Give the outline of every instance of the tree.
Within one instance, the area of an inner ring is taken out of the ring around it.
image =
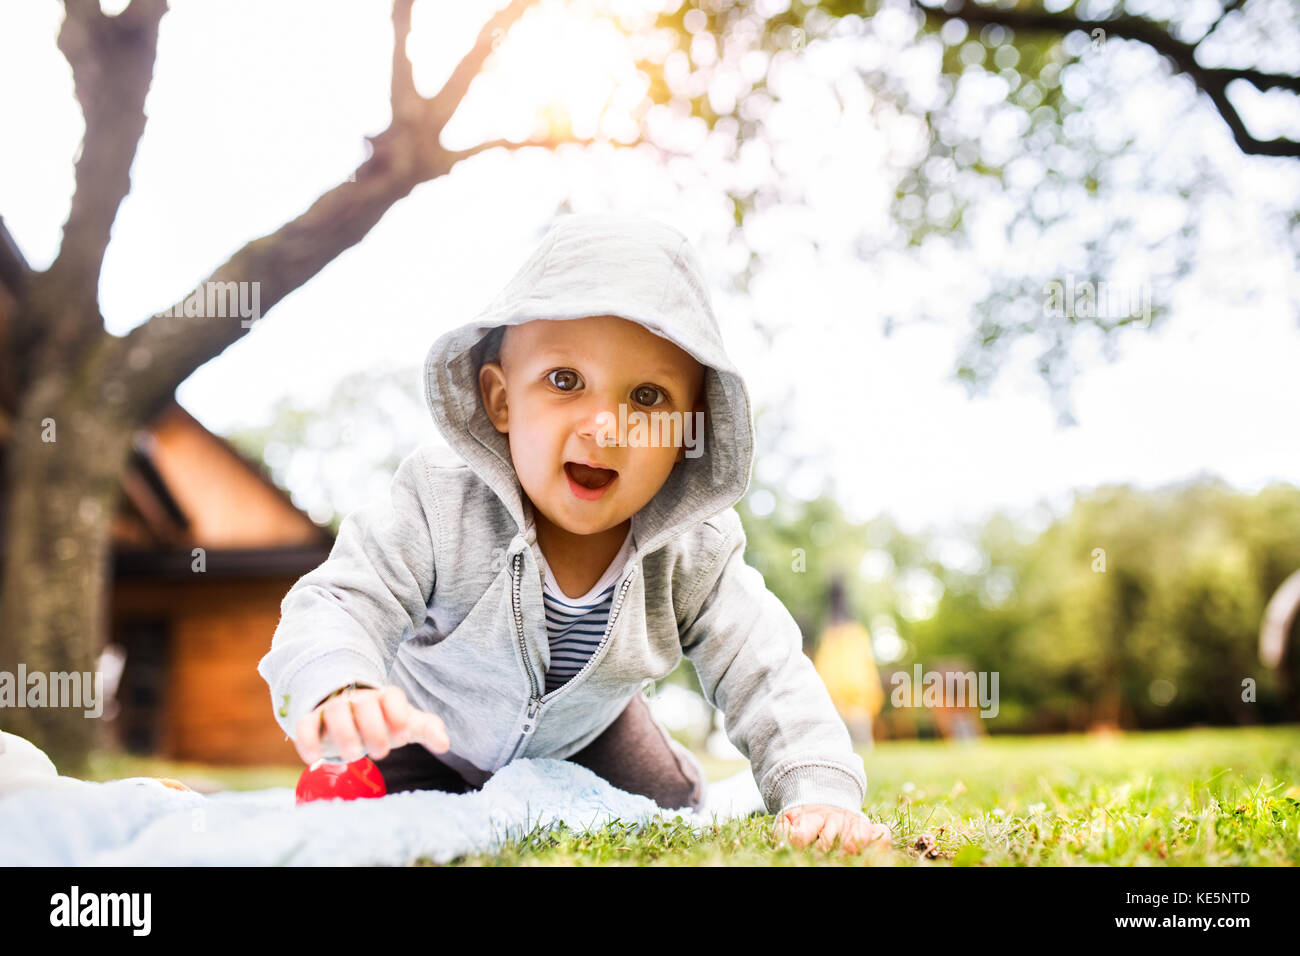
[[[973,669],[1000,672],[1001,706],[995,727],[1005,731],[1082,729],[1093,723],[1129,728],[1173,727],[1198,722],[1217,724],[1267,723],[1294,718],[1281,691],[1289,676],[1263,668],[1257,654],[1260,621],[1267,598],[1300,563],[1300,487],[1276,483],[1251,494],[1236,491],[1215,477],[1202,477],[1150,490],[1110,484],[1076,496],[1071,506],[1039,533],[1001,514],[987,519],[971,538],[987,560],[964,571],[934,562],[928,568],[943,581],[943,595],[933,615],[901,629],[922,662],[949,655],[966,658]],[[1244,695],[1247,678],[1255,695]]]
[[[107,333],[98,302],[99,276],[114,219],[130,187],[129,171],[145,124],[144,101],[152,79],[160,21],[167,10],[166,0],[134,0],[115,17],[103,14],[97,0],[67,0],[57,44],[71,66],[85,122],[84,141],[75,166],[75,190],[59,253],[47,271],[31,271],[13,251],[3,258],[19,300],[0,353],[0,407],[7,433],[3,504],[6,526],[0,612],[0,671],[61,672],[88,671],[104,641],[110,530],[122,471],[135,431],[150,420],[185,378],[248,331],[231,299],[255,283],[260,311],[269,309],[362,239],[391,206],[421,183],[445,175],[458,163],[493,148],[514,149],[588,141],[553,135],[524,142],[494,139],[463,150],[445,150],[439,138],[482,66],[503,36],[536,0],[514,0],[489,18],[438,94],[426,98],[417,92],[406,50],[413,0],[394,0],[390,126],[367,140],[370,154],[351,179],[323,195],[306,212],[269,235],[253,240],[216,268],[187,301],[202,318],[185,317],[185,301],[120,336]],[[91,742],[90,725],[75,708],[7,709],[9,729],[41,746],[66,773],[81,770]]]
[[[1223,32],[1249,27],[1259,39],[1268,22],[1267,4],[1254,0],[1251,9],[1264,15],[1252,22],[1242,10],[1247,0],[1226,0],[1213,20],[1204,20],[1202,11],[1194,11],[1183,5],[1165,4],[1166,17],[1130,14],[1125,3],[1097,4],[1102,12],[1094,16],[1081,15],[1078,9],[1088,4],[1071,3],[1056,12],[1036,3],[994,7],[963,0],[939,5],[912,1],[931,26],[960,20],[973,25],[998,25],[1008,30],[1062,36],[1078,30],[1088,34],[1094,42],[1103,42],[1111,36],[1143,43],[1164,57],[1172,70],[1188,77],[1209,99],[1230,130],[1243,154],[1300,158],[1300,141],[1285,136],[1262,141],[1249,132],[1240,112],[1226,93],[1230,83],[1243,80],[1262,92],[1277,89],[1300,93],[1300,75],[1247,67],[1213,67],[1203,64],[1204,53]],[[1292,29],[1300,20],[1294,5],[1273,4],[1273,11]],[[1196,37],[1190,43],[1179,37],[1189,33]]]
[[[971,222],[996,199],[1009,210],[990,230],[1006,236],[1006,255],[982,267],[988,293],[971,295],[969,333],[953,372],[973,396],[992,382],[1019,341],[1039,347],[1036,363],[1062,422],[1070,423],[1071,358],[1080,339],[1097,334],[1112,358],[1120,336],[1162,321],[1175,286],[1199,265],[1198,238],[1213,231],[1210,205],[1250,171],[1296,179],[1300,142],[1253,134],[1243,118],[1244,93],[1267,94],[1294,110],[1299,92],[1300,8],[1288,0],[1226,0],[1197,4],[1155,0],[946,0],[829,0],[772,5],[740,0],[696,0],[660,14],[658,25],[677,40],[640,65],[653,79],[651,91],[714,132],[739,168],[772,167],[765,178],[740,172],[726,184],[739,236],[753,214],[805,200],[781,156],[808,147],[773,134],[793,73],[801,97],[818,81],[826,88],[827,112],[849,122],[868,111],[886,140],[880,190],[891,193],[891,230],[864,227],[855,241],[862,259],[898,254],[940,264],[972,250]],[[1151,262],[1149,310],[1138,316],[1113,310],[1045,308],[1045,283],[1069,276],[1095,290],[1137,259]],[[1267,212],[1277,245],[1290,248],[1300,264],[1300,210],[1279,202]],[[886,327],[929,316],[919,295],[905,314],[885,316]],[[1123,115],[1138,93],[1161,99],[1132,120]],[[1180,207],[1181,222],[1157,231],[1154,225],[1170,203]],[[762,252],[749,248],[742,288],[760,265]],[[1242,153],[1219,149],[1214,137],[1223,133]]]

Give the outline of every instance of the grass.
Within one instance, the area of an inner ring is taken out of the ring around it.
[[[855,856],[777,845],[770,835],[773,817],[763,814],[715,825],[698,838],[683,824],[669,820],[645,827],[616,821],[595,832],[535,831],[493,853],[459,858],[453,866],[578,865],[1083,865],[1297,865],[1300,861],[1300,726],[1239,729],[1200,729],[1115,736],[996,737],[964,744],[929,741],[886,741],[863,753],[870,783],[865,813],[892,826],[893,848]],[[201,766],[198,771],[233,788],[294,785],[300,768],[225,769]],[[141,774],[186,777],[194,766],[102,758],[92,779]],[[746,764],[703,759],[711,780],[729,776]]]
[[[232,790],[253,790],[277,787],[294,787],[303,769],[303,765],[267,765],[244,767],[174,761],[110,752],[95,752],[89,757],[88,769],[80,775],[83,779],[101,781],[139,776],[166,777],[177,779],[198,790],[205,792],[215,789]]]

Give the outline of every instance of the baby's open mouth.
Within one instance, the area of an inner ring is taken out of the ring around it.
[[[571,461],[565,463],[564,468],[568,476],[576,483],[588,489],[597,489],[605,486],[617,476],[617,471],[609,469],[594,467]]]

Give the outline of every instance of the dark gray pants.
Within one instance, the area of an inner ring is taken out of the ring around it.
[[[653,718],[643,694],[637,693],[619,717],[599,736],[584,748],[566,759],[589,769],[621,790],[646,796],[665,809],[691,808],[701,811],[706,779],[703,768],[689,750],[672,738]],[[420,744],[411,744],[391,751],[388,756],[375,762],[384,778],[388,793],[416,790],[436,790],[462,794],[478,789]]]

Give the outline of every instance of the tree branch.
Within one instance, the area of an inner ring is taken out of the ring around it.
[[[617,146],[621,144],[595,138],[546,137],[519,142],[505,139],[496,139],[483,142],[467,149],[456,151],[449,151],[445,154],[452,159],[453,163],[462,161],[483,152],[497,148],[516,150],[533,147],[553,149],[560,145],[573,144],[585,146],[593,145],[599,142]]]
[[[480,72],[486,60],[499,44],[511,27],[536,0],[515,0],[492,16],[480,31],[472,48],[458,63],[441,90],[431,100],[432,109],[445,125],[465,95],[471,82]]]
[[[1158,24],[1143,18],[1124,16],[1100,20],[1083,20],[1069,12],[1051,13],[1041,9],[1005,9],[974,4],[971,0],[964,0],[955,7],[931,8],[913,0],[913,4],[932,25],[956,19],[976,24],[997,24],[1015,30],[1048,32],[1063,35],[1075,30],[1086,32],[1101,28],[1107,34],[1144,43],[1170,59],[1176,71],[1186,73],[1201,91],[1207,94],[1226,123],[1243,153],[1254,155],[1300,157],[1300,143],[1289,139],[1259,140],[1252,136],[1226,94],[1226,87],[1232,80],[1243,79],[1260,89],[1279,88],[1300,92],[1300,77],[1283,74],[1271,74],[1251,69],[1209,68],[1201,66],[1195,56],[1196,45],[1180,42]]]
[[[102,15],[98,0],[65,0],[65,17],[57,43],[72,68],[76,95],[84,116],[85,132],[75,171],[75,190],[58,255],[47,274],[65,306],[60,320],[81,325],[76,337],[99,331],[98,284],[103,258],[120,203],[130,190],[129,172],[146,121],[143,106],[153,75],[159,23],[167,8],[165,0],[135,0],[115,18]],[[62,339],[73,330],[60,330]]]
[[[15,299],[21,299],[31,275],[30,266],[5,225],[3,216],[0,214],[0,281],[8,288]]]
[[[24,299],[31,276],[31,269],[23,254],[12,237],[0,215],[0,310],[0,447],[7,440],[9,423],[18,406],[18,375],[15,367],[21,367],[24,358],[13,345],[21,319],[21,311],[17,306]]]
[[[1228,15],[1240,9],[1244,4],[1246,0],[1230,0],[1224,6],[1220,14],[1211,25],[1202,38],[1203,39],[1212,33],[1224,22]]]
[[[411,24],[411,13],[414,0],[394,0],[392,16],[394,29],[394,41],[392,61],[391,108],[394,122],[417,122],[423,113],[424,103],[414,85],[412,64],[406,50]]]
[[[460,61],[443,89],[430,99],[417,96],[404,43],[409,35],[412,0],[394,0],[393,118],[388,128],[369,140],[373,153],[356,171],[355,178],[322,195],[308,210],[273,233],[249,242],[198,286],[207,305],[207,291],[234,282],[248,303],[256,297],[259,318],[289,293],[305,284],[335,257],[364,238],[389,208],[420,183],[446,174],[458,162],[491,148],[553,147],[563,142],[588,143],[592,140],[549,138],[521,143],[497,140],[455,152],[440,147],[440,131],[458,106],[472,78],[504,31],[536,0],[517,0],[488,20],[470,52]],[[130,414],[144,416],[158,408],[193,371],[225,349],[247,331],[238,313],[189,318],[162,313],[149,319],[122,338],[108,337],[92,361],[99,379],[125,398]],[[184,299],[166,312],[183,311]]]

